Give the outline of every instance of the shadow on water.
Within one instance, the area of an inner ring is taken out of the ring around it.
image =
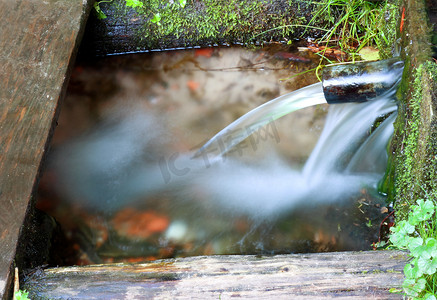
[[[314,83],[315,79],[305,75],[299,80],[278,80],[312,67],[310,54],[296,53],[303,58],[297,61],[282,60],[269,49],[254,51],[231,48],[227,49],[208,49],[108,58],[96,63],[76,66],[52,145],[53,151],[39,189],[38,207],[53,215],[60,222],[76,253],[71,263],[80,264],[120,261],[136,261],[167,257],[210,254],[263,254],[367,249],[378,239],[380,224],[387,212],[383,197],[377,193],[376,186],[384,172],[387,158],[385,150],[393,129],[391,125],[396,115],[396,106],[388,96],[368,103],[332,105],[328,108],[326,104],[305,108],[256,130],[246,139],[240,137],[242,132],[230,129],[221,141],[226,148],[227,155],[218,158],[208,152],[193,158],[193,154],[215,133],[248,111],[278,96]],[[320,84],[314,84],[311,93],[320,94]],[[372,129],[377,118],[384,120],[378,128]],[[315,96],[315,103],[323,103]]]

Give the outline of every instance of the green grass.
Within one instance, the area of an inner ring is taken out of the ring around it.
[[[392,57],[396,43],[397,31],[397,26],[399,15],[399,0],[372,1],[354,0],[323,0],[318,2],[310,1],[304,1],[314,6],[313,16],[307,24],[290,24],[282,26],[284,27],[299,27],[306,28],[302,37],[310,30],[315,29],[325,33],[313,41],[319,45],[321,50],[317,53],[320,57],[319,65],[313,69],[304,72],[315,72],[320,81],[321,80],[319,72],[326,66],[337,64],[339,62],[361,60],[368,60],[383,59]],[[344,54],[336,58],[329,58],[326,52],[331,50],[336,50]],[[363,47],[371,47],[375,50],[370,54],[364,54]],[[282,28],[273,28],[268,31],[283,29]],[[324,23],[324,27],[319,26]]]
[[[26,291],[24,290],[20,290],[14,293],[14,298],[17,300],[30,300],[30,298],[28,296],[29,293]]]
[[[381,55],[384,59],[389,56],[396,38],[396,27],[398,16],[397,4],[392,1],[380,1],[374,2],[359,0],[324,0],[313,4],[317,7],[309,24],[310,26],[316,22],[320,23],[320,19],[324,20],[326,24],[324,28],[328,30],[321,38],[317,39],[318,43],[326,45],[336,45],[343,51],[350,54],[358,53],[364,46],[371,46],[375,47],[381,51]]]

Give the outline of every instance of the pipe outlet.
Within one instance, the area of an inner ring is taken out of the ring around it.
[[[387,93],[394,92],[397,85],[401,80],[404,64],[400,58],[392,58],[384,60],[351,64],[338,65],[324,68],[322,78],[323,90],[327,103],[331,104],[353,102],[364,102],[375,99]]]

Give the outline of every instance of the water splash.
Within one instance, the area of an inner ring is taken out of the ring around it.
[[[196,179],[199,184],[206,187],[209,192],[209,196],[231,212],[242,212],[257,218],[270,218],[274,216],[278,217],[300,205],[315,205],[319,203],[328,203],[344,201],[357,194],[363,187],[375,189],[385,170],[387,161],[386,147],[389,139],[393,132],[393,122],[396,116],[396,103],[388,97],[369,102],[356,104],[331,105],[323,132],[315,148],[304,166],[301,170],[292,168],[278,156],[270,155],[267,163],[256,166],[236,162],[217,164],[215,169],[214,178],[200,177]],[[372,134],[368,133],[377,116],[392,114]]]
[[[381,174],[385,172],[387,160],[387,141],[389,141],[394,131],[393,123],[397,116],[397,112],[393,106],[393,103],[390,103],[394,112],[371,134],[354,154],[346,167],[346,171],[352,173],[377,173]]]
[[[322,181],[326,177],[333,173],[358,171],[358,168],[353,168],[365,155],[369,160],[367,164],[362,163],[361,171],[365,173],[371,173],[371,170],[375,168],[376,159],[388,156],[384,154],[373,157],[367,155],[366,150],[357,151],[363,143],[375,146],[373,150],[378,152],[385,151],[385,146],[392,132],[390,130],[393,126],[387,125],[394,121],[390,118],[379,131],[384,131],[384,135],[373,134],[368,136],[371,127],[377,117],[383,115],[394,112],[397,108],[396,103],[388,97],[368,103],[351,103],[339,105],[335,104],[330,106],[330,110],[326,120],[324,130],[321,135],[317,144],[306,163],[302,172],[304,177],[308,180],[314,182]],[[352,155],[354,155],[354,162],[347,168]],[[378,166],[378,170],[383,172],[385,165],[383,162],[381,167]],[[367,140],[377,140],[377,143],[372,143]],[[369,150],[369,146],[362,148]]]

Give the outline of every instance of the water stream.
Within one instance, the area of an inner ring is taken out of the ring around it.
[[[389,96],[369,103],[332,105],[329,110],[324,129],[318,142],[302,169],[293,168],[273,154],[269,155],[268,164],[242,164],[231,160],[215,166],[211,169],[215,177],[201,176],[195,179],[211,193],[211,197],[233,212],[241,211],[256,218],[277,216],[302,204],[330,203],[349,199],[352,195],[364,187],[375,189],[385,169],[387,161],[386,147],[389,139],[393,132],[392,124],[396,115],[396,104]],[[371,128],[377,117],[391,114],[373,133],[369,134]]]
[[[295,91],[276,98],[258,107],[247,113],[219,132],[198,151],[195,156],[201,156],[205,153],[216,155],[218,157],[225,154],[231,149],[253,133],[258,131],[264,126],[288,114],[301,109],[319,104],[326,103],[323,93],[322,86],[322,82],[313,84]],[[234,134],[238,131],[238,135]]]

